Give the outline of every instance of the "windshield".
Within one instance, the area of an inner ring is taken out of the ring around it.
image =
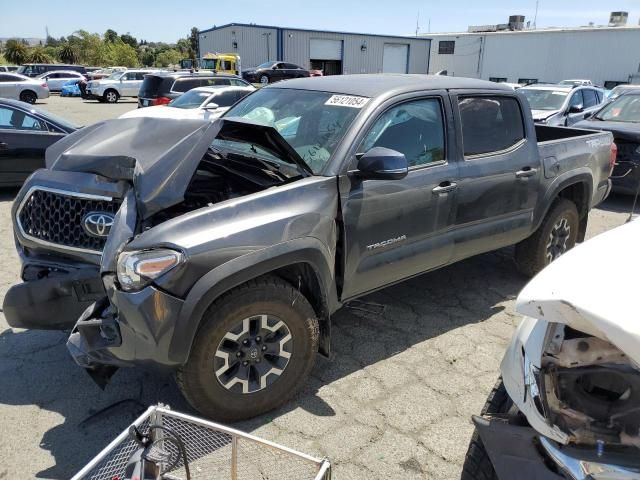
[[[240,117],[274,127],[284,139],[298,154],[316,175],[325,167],[338,144],[366,101],[363,97],[342,96],[324,92],[275,88],[260,90],[245,98],[227,112],[226,117]],[[345,106],[351,100],[351,105],[359,104],[359,107]]]
[[[532,110],[559,110],[562,106],[569,92],[562,91],[546,90],[521,88],[517,91],[523,93],[527,99]]]
[[[640,123],[640,95],[636,94],[628,94],[620,97],[606,106],[595,115],[595,118],[605,121],[627,122]]]
[[[211,94],[210,92],[200,91],[194,90],[190,90],[175,99],[169,103],[170,108],[171,107],[186,109],[194,109],[199,107]]]
[[[626,86],[617,86],[612,89],[610,93],[608,99],[613,100],[617,98],[626,93],[636,90],[640,90],[640,85],[638,85],[637,88]]]
[[[117,71],[112,73],[107,77],[106,76],[106,80],[117,80],[126,72],[121,71]]]
[[[255,68],[262,69],[271,68],[275,63],[276,62],[268,62],[261,64],[257,67]]]

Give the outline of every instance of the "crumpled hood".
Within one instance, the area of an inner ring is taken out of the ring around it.
[[[160,211],[183,201],[186,189],[202,158],[215,138],[246,141],[265,147],[282,155],[283,159],[292,163],[303,162],[298,155],[274,128],[246,120],[223,118],[212,122],[199,119],[178,119],[141,117],[104,121],[84,128],[65,137],[46,150],[46,167],[52,170],[93,173],[113,180],[123,180],[133,182],[138,212],[141,218],[145,219]]]
[[[599,337],[615,345],[640,367],[640,324],[637,301],[638,289],[636,282],[638,277],[636,267],[640,265],[640,250],[637,245],[640,234],[640,219],[602,234],[578,246],[552,263],[529,282],[517,299],[516,310],[523,315],[551,322],[564,323],[577,330]]]
[[[560,111],[558,110],[532,110],[532,116],[534,120],[543,120],[556,114]]]
[[[574,128],[580,128],[605,131],[609,131],[613,133],[615,138],[632,142],[636,142],[640,143],[640,123],[602,121],[596,119],[592,120],[583,120],[571,126]]]

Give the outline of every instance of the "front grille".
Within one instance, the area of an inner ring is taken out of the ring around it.
[[[120,206],[121,201],[105,197],[93,196],[42,189],[34,189],[27,194],[17,213],[17,218],[19,226],[23,235],[37,242],[52,244],[73,250],[101,252],[106,242],[106,237],[95,237],[88,234],[82,226],[83,219],[88,212],[98,212],[115,214]]]

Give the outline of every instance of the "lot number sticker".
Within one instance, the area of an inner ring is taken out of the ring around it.
[[[325,105],[343,106],[347,107],[356,108],[361,108],[366,105],[370,98],[356,96],[342,95],[332,95],[325,103]]]

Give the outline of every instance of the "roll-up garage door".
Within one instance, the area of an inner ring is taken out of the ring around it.
[[[342,40],[314,39],[310,39],[310,59],[325,60],[342,60]]]
[[[408,54],[409,44],[400,44],[384,43],[383,62],[383,73],[408,73]]]

